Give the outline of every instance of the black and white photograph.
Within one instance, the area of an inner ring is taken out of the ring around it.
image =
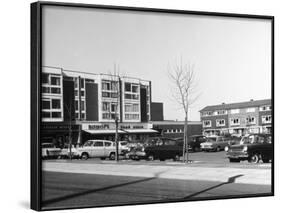
[[[130,205],[267,196],[274,195],[274,123],[273,66],[273,16],[244,15],[200,12],[90,5],[45,3],[33,3],[33,18],[40,21],[40,29],[35,25],[39,51],[35,80],[39,80],[37,87],[38,126],[37,151],[38,164],[32,162],[39,170],[33,178],[38,180],[40,210],[46,210]]]

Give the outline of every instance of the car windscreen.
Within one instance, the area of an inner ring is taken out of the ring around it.
[[[209,142],[216,142],[216,139],[218,138],[214,137],[208,137],[206,141]]]

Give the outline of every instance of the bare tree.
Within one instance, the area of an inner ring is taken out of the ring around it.
[[[119,66],[116,66],[115,62],[114,64],[114,68],[113,72],[108,71],[111,79],[111,88],[114,92],[115,91],[116,102],[115,108],[113,114],[112,111],[111,113],[112,109],[110,109],[110,115],[113,120],[114,118],[115,124],[115,141],[116,149],[115,160],[118,161],[119,161],[119,142],[118,140],[119,136],[118,129],[119,131],[119,127],[120,117],[119,119],[120,113],[120,103],[121,105],[120,98],[121,93],[120,88],[120,81]]]
[[[185,117],[184,126],[184,130],[183,151],[183,161],[184,163],[188,162],[189,158],[188,153],[188,137],[187,133],[188,125],[188,113],[190,109],[190,106],[196,101],[199,96],[195,96],[195,90],[196,84],[195,86],[194,66],[189,64],[182,65],[182,59],[180,63],[181,64],[176,64],[173,68],[168,67],[169,77],[170,79],[173,84],[173,97],[174,99],[179,105],[184,112]]]

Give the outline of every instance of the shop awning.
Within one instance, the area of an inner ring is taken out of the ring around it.
[[[123,132],[130,133],[158,133],[158,131],[151,129],[126,129],[122,131],[125,131]]]
[[[82,130],[91,134],[115,134],[116,131],[114,130]],[[122,134],[127,133],[121,130],[118,130],[119,135],[120,134]]]

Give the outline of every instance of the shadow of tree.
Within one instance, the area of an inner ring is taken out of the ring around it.
[[[194,193],[183,198],[181,199],[186,200],[187,200],[201,194],[214,189],[217,188],[218,188],[224,185],[229,184],[235,183],[235,180],[240,177],[244,175],[239,174],[241,175],[238,175],[228,178],[228,181],[224,182],[214,186],[208,188],[198,192]]]
[[[81,192],[75,193],[60,197],[49,199],[42,202],[43,204],[44,205],[42,206],[47,205],[62,201],[80,196],[86,195],[94,193],[111,189],[125,186],[135,184],[144,182],[156,179],[158,178],[160,174],[164,173],[168,170],[166,170],[161,172],[155,173],[156,174],[152,177],[146,178],[134,181],[118,184],[113,185],[100,188],[96,189],[93,189]]]

